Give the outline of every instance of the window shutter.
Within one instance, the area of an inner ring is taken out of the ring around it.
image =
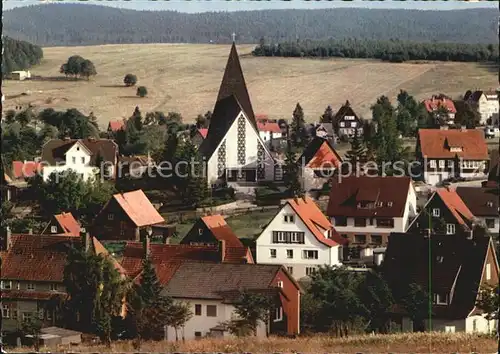
[[[305,242],[305,233],[301,232],[300,234],[299,232],[299,240],[301,244],[304,244]]]
[[[273,231],[273,237],[272,235],[273,239],[273,243],[278,243],[278,235],[276,231]]]

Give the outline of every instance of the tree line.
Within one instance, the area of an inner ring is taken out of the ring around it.
[[[40,6],[20,7],[4,12],[4,33],[15,38],[24,38],[41,46],[68,45],[84,45],[141,43],[230,43],[232,32],[236,32],[237,43],[258,43],[259,39],[264,36],[274,42],[293,41],[297,38],[318,40],[341,39],[350,37],[374,40],[388,40],[396,38],[407,41],[424,42],[497,43],[497,19],[495,11],[488,9],[476,9],[441,11],[337,8],[333,9],[237,11],[228,14],[224,12],[182,13],[171,11],[139,11],[92,5],[76,4],[51,4]]]
[[[3,51],[2,60],[2,77],[5,77],[5,75],[17,70],[23,70],[27,69],[33,65],[38,64],[43,57],[43,51],[41,47],[24,41],[18,40],[6,36],[2,38]]]
[[[402,62],[413,60],[451,61],[466,62],[497,62],[499,57],[498,45],[490,44],[441,43],[435,42],[431,43],[404,41],[395,40],[387,41],[349,38],[348,39],[319,41],[307,40],[280,42],[266,44],[265,39],[261,38],[260,43],[252,53],[256,56],[301,57],[318,57],[367,58],[393,62]]]

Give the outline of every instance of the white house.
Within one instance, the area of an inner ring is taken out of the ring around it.
[[[10,75],[11,79],[16,80],[23,80],[31,78],[31,74],[30,71],[12,71]]]
[[[426,183],[432,185],[437,185],[448,179],[458,177],[469,179],[487,179],[489,160],[488,148],[485,140],[483,131],[476,129],[419,129],[418,134],[416,152],[416,156],[421,165],[423,178]]]
[[[118,146],[114,141],[107,139],[99,139],[90,138],[86,139],[55,139],[48,141],[42,148],[43,180],[47,181],[52,173],[59,173],[71,170],[75,172],[85,181],[92,179],[101,171],[101,166],[96,165],[102,163],[102,170],[106,178],[113,178],[116,172],[116,168],[118,151]]]
[[[481,90],[472,92],[468,91],[464,96],[464,100],[471,104],[471,106],[477,110],[481,117],[480,123],[484,125],[499,125],[499,100],[497,92],[492,90],[488,91],[482,91]]]
[[[339,235],[326,217],[311,198],[306,198],[289,199],[257,238],[256,243],[256,258],[258,264],[282,264],[297,280],[315,272],[318,266],[327,265],[334,266],[342,264],[342,247],[346,242]]]
[[[344,238],[349,239],[349,254],[344,259],[356,260],[368,263],[373,261],[373,250],[387,245],[389,234],[393,232],[405,232],[409,226],[413,217],[417,215],[417,201],[415,189],[410,178],[405,176],[401,177],[389,176],[382,177],[372,176],[350,176],[339,179],[333,179],[327,212],[337,232]]]
[[[263,120],[259,120],[258,122],[257,120],[257,127],[259,131],[259,134],[261,138],[264,142],[268,142],[273,139],[278,139],[282,137],[282,132],[280,127],[278,123],[274,122],[271,122]]]
[[[225,182],[241,191],[251,185],[255,185],[257,181],[274,181],[275,167],[275,161],[260,135],[248,93],[234,42],[233,42],[215,106],[206,137],[198,149],[207,162],[207,179],[210,186]]]

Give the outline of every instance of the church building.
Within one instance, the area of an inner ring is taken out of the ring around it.
[[[260,181],[271,181],[275,179],[275,161],[259,134],[258,127],[245,82],[235,45],[233,41],[215,106],[206,137],[202,143],[199,149],[207,164],[207,178],[209,185],[213,186],[222,184],[226,182],[237,190],[239,186],[250,186]]]

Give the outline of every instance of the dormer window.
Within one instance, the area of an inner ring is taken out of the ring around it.
[[[383,206],[383,202],[376,202],[376,206],[378,207],[382,207]]]
[[[486,207],[493,207],[493,202],[491,201],[487,201],[486,205],[488,206]]]
[[[434,303],[440,305],[447,305],[448,303],[448,294],[444,293],[435,293],[433,297]]]
[[[443,263],[444,259],[444,257],[442,256],[438,256],[437,255],[436,260],[438,263]]]
[[[450,152],[462,152],[463,150],[463,148],[458,146],[453,146],[455,147],[450,147]]]
[[[57,226],[51,226],[51,233],[57,233]]]
[[[114,214],[110,213],[108,215],[108,220],[114,220]]]
[[[394,206],[393,205],[393,203],[394,202],[391,201],[387,202],[387,206],[390,207]]]

